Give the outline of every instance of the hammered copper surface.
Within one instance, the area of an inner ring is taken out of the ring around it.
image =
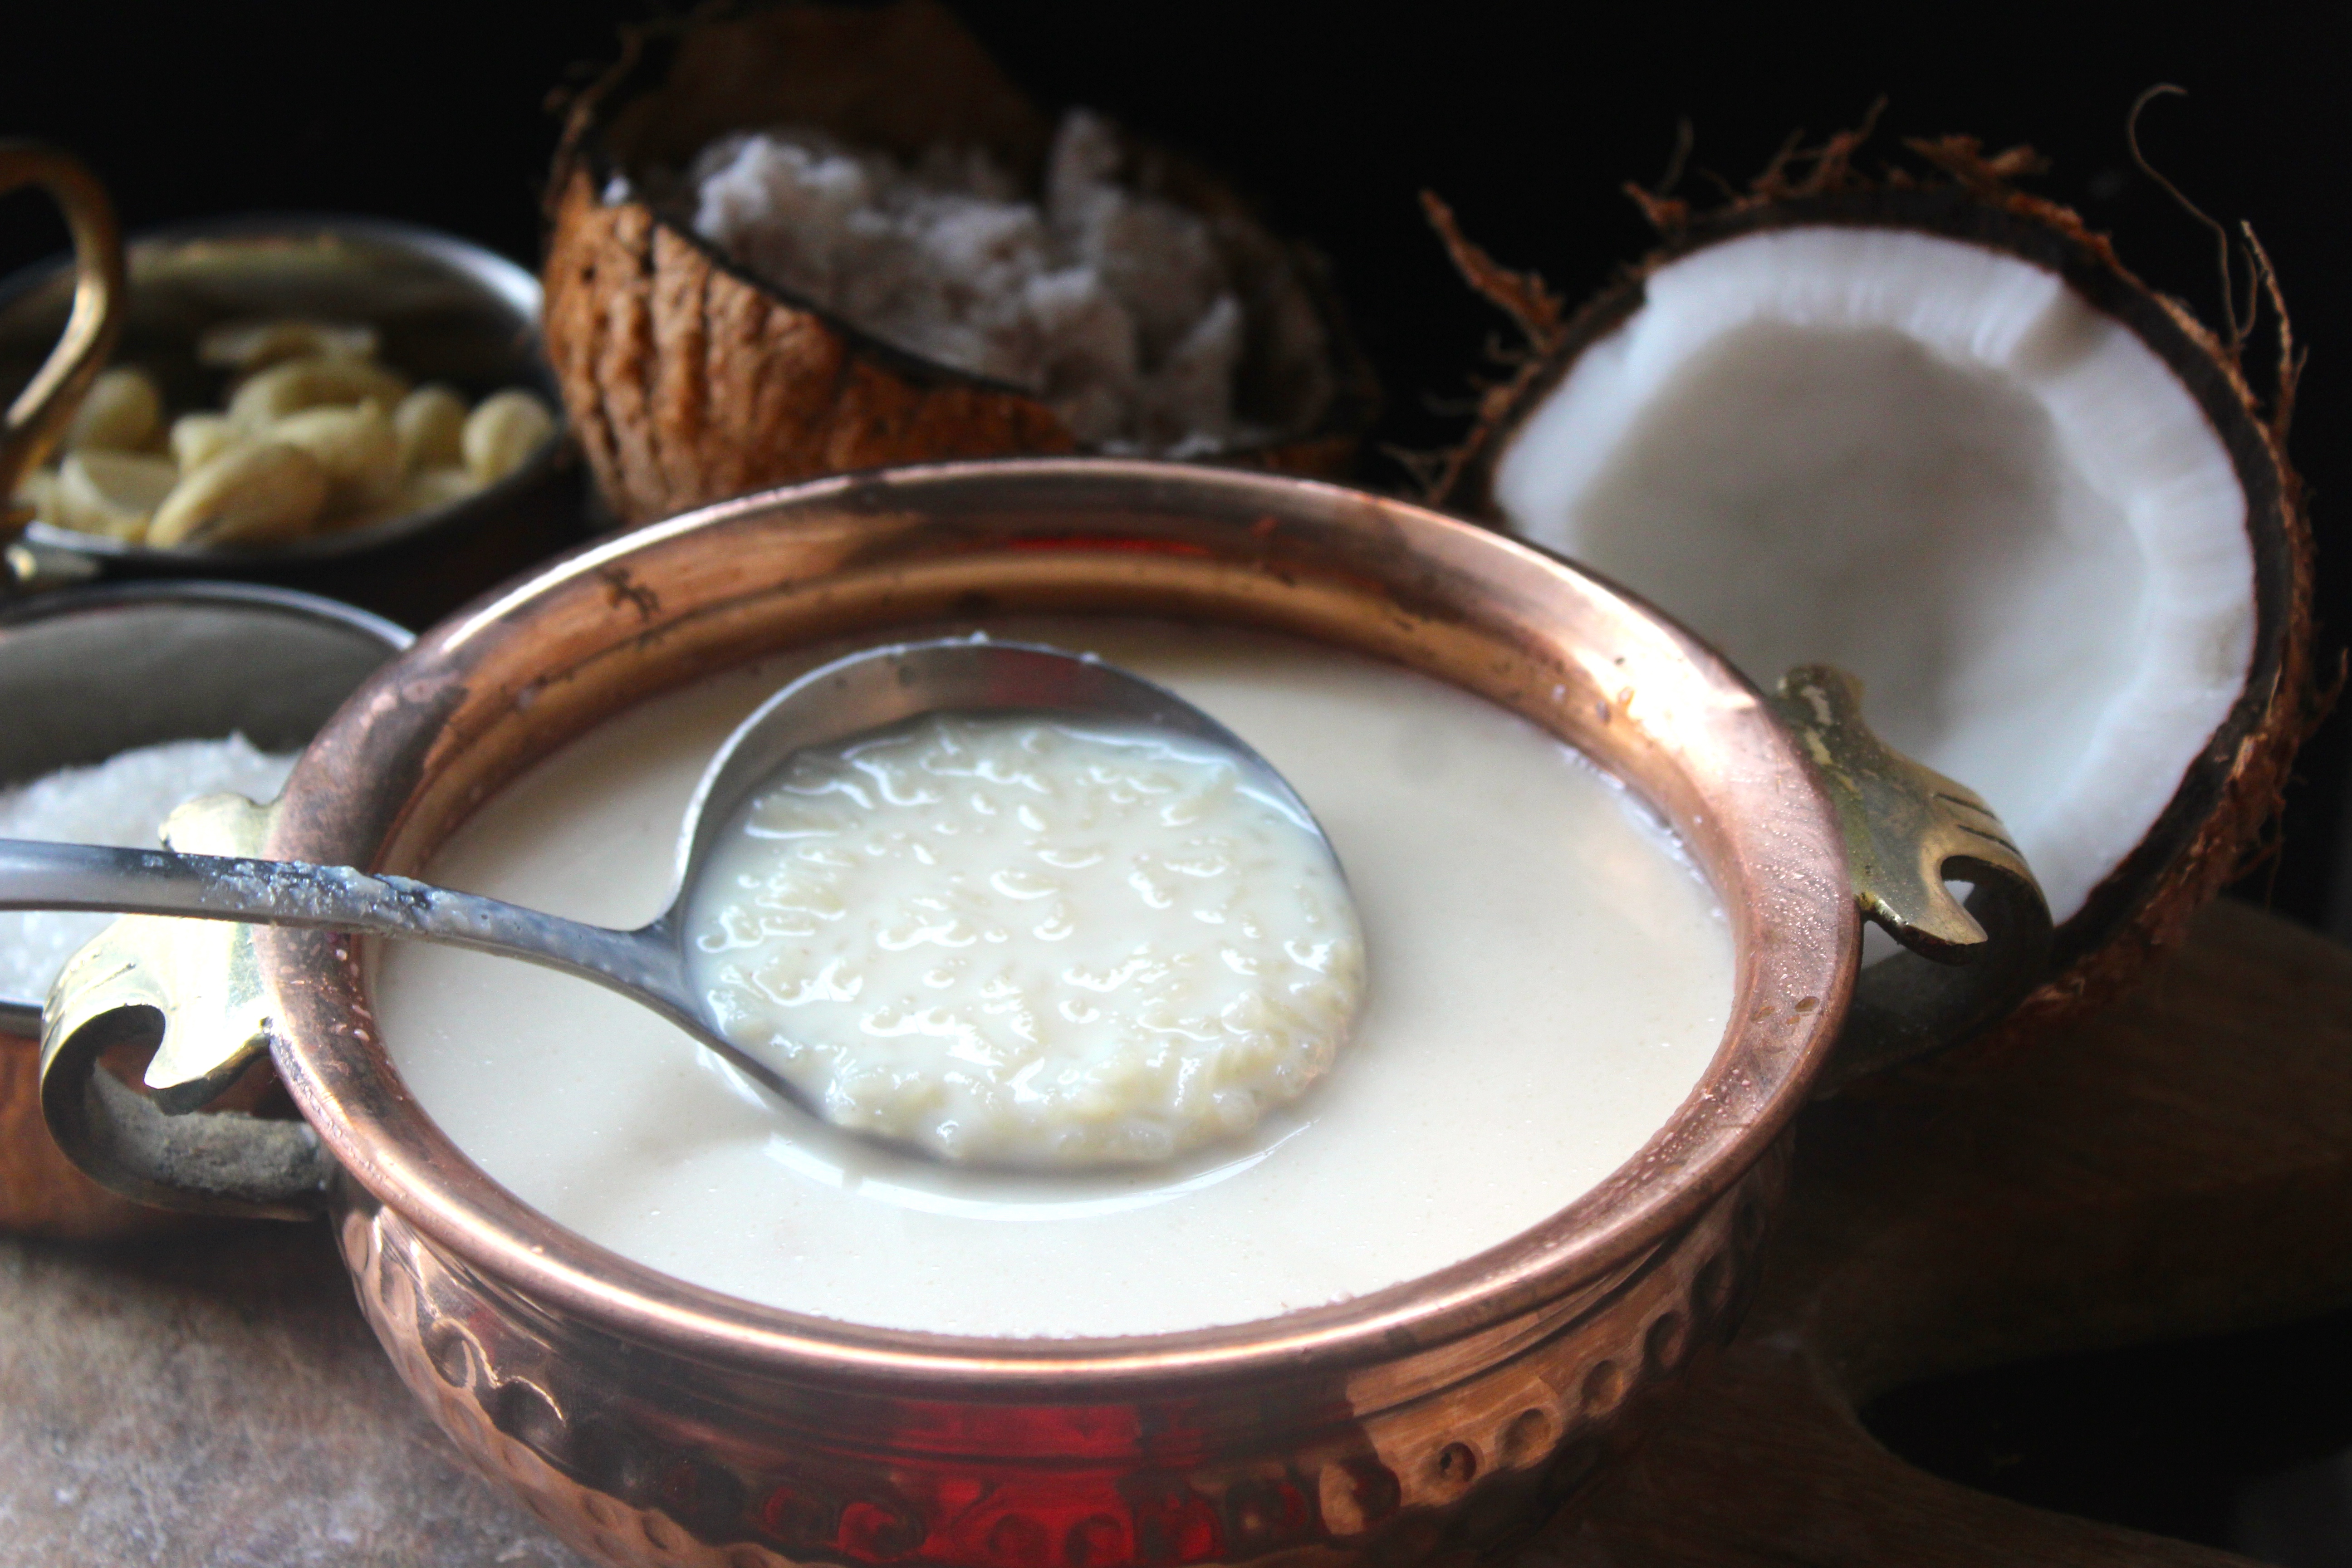
[[[1766,1209],[1783,1186],[1786,1161],[1777,1150],[1686,1230],[1582,1301],[1582,1310],[1545,1337],[1506,1352],[1433,1397],[1349,1418],[1359,1389],[1345,1376],[1225,1391],[1232,1411],[1196,1411],[1201,1426],[1232,1423],[1234,1435],[1213,1443],[1178,1416],[1153,1428],[1108,1404],[985,1411],[908,1396],[845,1415],[840,1402],[746,1370],[714,1378],[709,1367],[521,1309],[362,1194],[352,1194],[338,1232],[362,1309],[407,1385],[475,1465],[515,1489],[536,1516],[572,1544],[621,1563],[771,1568],[821,1561],[1088,1564],[1233,1561],[1301,1551],[1322,1560],[1421,1561],[1454,1549],[1487,1550],[1528,1531],[1578,1493],[1628,1441],[1667,1382],[1732,1333],[1749,1287]],[[1268,1421],[1255,1444],[1238,1436],[1271,1405],[1327,1413],[1328,1430],[1300,1441]]]
[[[717,507],[585,552],[446,623],[359,693],[304,756],[270,839],[271,855],[411,869],[491,791],[552,748],[634,701],[782,647],[1004,613],[1167,615],[1288,631],[1418,667],[1515,709],[1612,766],[1678,826],[1732,913],[1741,952],[1732,1028],[1699,1089],[1635,1160],[1540,1227],[1447,1270],[1354,1300],[1256,1323],[1126,1340],[966,1340],[841,1324],[734,1300],[629,1263],[552,1225],[484,1177],[405,1096],[374,1033],[352,943],[289,931],[260,934],[287,1083],[341,1168],[339,1233],[380,1333],[451,1433],[579,1540],[624,1562],[933,1562],[984,1568],[1255,1560],[1377,1561],[1517,1529],[1595,1464],[1642,1399],[1732,1319],[1780,1164],[1772,1151],[1836,1035],[1859,943],[1850,883],[1826,802],[1758,694],[1703,647],[1638,603],[1538,552],[1422,510],[1328,486],[1160,465],[1072,460],[940,467],[846,479]]]

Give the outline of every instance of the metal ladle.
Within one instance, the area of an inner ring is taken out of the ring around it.
[[[352,931],[428,941],[518,958],[593,980],[651,1008],[807,1110],[796,1088],[715,1028],[688,980],[684,917],[705,862],[746,801],[795,753],[939,711],[1034,710],[1066,719],[1112,719],[1206,740],[1237,756],[1299,824],[1322,837],[1311,811],[1266,761],[1215,720],[1166,689],[1101,661],[1048,647],[970,638],[888,646],[852,655],[808,672],[778,692],[739,726],[707,767],[686,814],[673,896],[664,913],[644,927],[622,931],[567,920],[499,900],[351,868],[0,838],[0,909],[76,910],[170,916]]]

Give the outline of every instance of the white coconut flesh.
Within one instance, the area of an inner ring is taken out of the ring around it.
[[[2254,586],[2246,500],[2221,440],[2180,380],[2140,339],[2046,269],[1990,248],[1907,230],[1814,226],[1761,232],[1704,247],[1654,272],[1638,310],[1584,352],[1510,438],[1496,467],[1492,493],[1509,527],[1643,594],[1696,629],[1767,689],[1790,666],[1825,660],[1864,679],[1866,717],[1887,742],[1979,792],[2011,828],[2063,923],[2147,834],[2244,686],[2254,647]]]

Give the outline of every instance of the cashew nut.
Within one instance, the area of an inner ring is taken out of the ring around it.
[[[154,379],[134,367],[117,367],[97,377],[66,437],[67,464],[26,478],[15,501],[47,521],[163,548],[275,543],[320,530],[358,527],[450,506],[522,468],[555,434],[558,418],[544,400],[521,389],[496,393],[470,411],[458,392],[439,383],[412,389],[408,378],[373,361],[379,333],[367,323],[261,317],[220,323],[199,335],[199,361],[239,373],[223,411],[189,412],[169,422],[169,459],[148,453],[166,444],[163,400]]]
[[[554,416],[543,400],[522,389],[507,389],[484,399],[467,419],[461,437],[466,468],[482,484],[492,484],[520,468],[555,431]]]
[[[136,542],[148,532],[151,518],[178,480],[177,469],[168,458],[95,448],[69,453],[61,467],[54,493],[57,521],[77,531]]]
[[[148,447],[157,434],[163,402],[153,380],[139,368],[124,366],[107,370],[95,378],[68,426],[64,444],[68,451],[84,449],[135,451]]]
[[[467,415],[466,403],[455,391],[441,384],[431,384],[413,390],[395,408],[391,418],[399,439],[404,470],[413,473],[433,468],[459,466],[463,461],[463,433]]]
[[[239,321],[223,323],[202,333],[197,342],[197,358],[205,364],[251,372],[288,360],[313,357],[366,360],[373,357],[379,342],[375,329],[365,324],[292,319]]]
[[[226,416],[210,413],[190,413],[174,419],[170,429],[169,447],[181,470],[189,471],[200,467],[243,437],[243,433]]]
[[[237,387],[229,403],[228,416],[246,430],[258,432],[288,416],[320,405],[349,405],[373,399],[389,407],[397,404],[408,390],[405,379],[373,363],[359,360],[317,356],[277,363],[256,374]]]
[[[274,543],[303,534],[319,514],[329,494],[329,477],[315,458],[301,448],[281,441],[264,440],[233,447],[183,479],[156,510],[145,542],[158,547]]]
[[[354,407],[325,406],[310,408],[278,420],[267,429],[267,438],[301,448],[315,459],[330,481],[325,510],[328,516],[367,509],[387,498],[399,483],[402,473],[398,440],[381,404],[370,401]]]

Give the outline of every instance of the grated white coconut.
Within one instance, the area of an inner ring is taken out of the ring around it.
[[[1025,389],[1048,402],[1086,447],[1180,457],[1217,450],[1250,435],[1235,422],[1233,388],[1244,347],[1244,311],[1218,236],[1204,216],[1117,183],[1122,153],[1111,124],[1081,109],[1065,116],[1053,143],[1040,204],[982,150],[935,145],[910,167],[884,153],[848,147],[824,132],[798,126],[733,133],[708,144],[688,171],[694,229],[750,269],[891,344],[927,359]]]
[[[295,755],[261,752],[238,732],[225,739],[176,741],[127,751],[96,765],[61,769],[30,783],[0,791],[0,837],[134,847],[156,847],[165,818],[182,803],[207,795],[231,791],[260,802],[275,798],[290,772]],[[39,1003],[67,960],[116,917],[102,912],[30,910],[0,912],[0,998]]]

